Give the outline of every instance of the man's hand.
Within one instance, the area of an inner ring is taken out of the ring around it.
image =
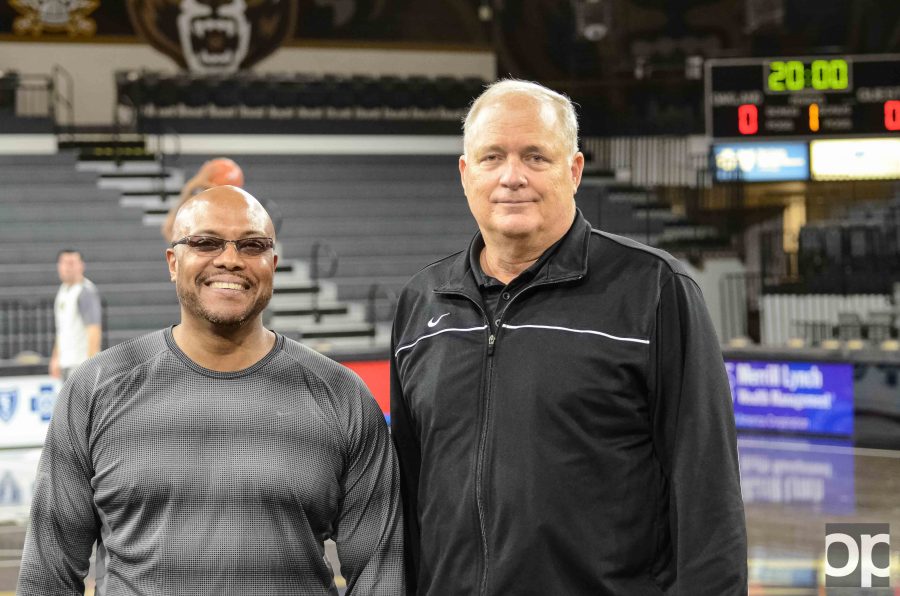
[[[102,337],[102,329],[100,324],[95,324],[86,326],[87,342],[87,354],[88,358],[92,357],[101,351]]]

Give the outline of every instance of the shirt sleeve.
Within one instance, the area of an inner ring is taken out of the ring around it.
[[[403,523],[400,505],[399,484],[399,473],[385,418],[376,401],[362,381],[356,378],[352,393],[349,414],[347,468],[341,481],[342,501],[334,536],[343,575],[347,581],[346,596],[396,596],[404,592],[404,576],[402,550]]]
[[[720,347],[699,288],[692,279],[682,274],[676,274],[662,287],[651,344],[650,386],[654,397],[653,426],[655,448],[669,482],[669,523],[676,561],[676,594],[734,596],[747,594],[747,550],[745,520],[741,493],[732,399]]]
[[[29,525],[19,574],[17,596],[61,595],[84,594],[84,579],[88,572],[92,547],[99,535],[99,521],[93,505],[93,491],[91,487],[92,467],[88,454],[89,407],[93,384],[88,378],[90,372],[83,367],[65,383],[57,398],[39,464]]]
[[[391,420],[391,433],[397,453],[399,463],[401,480],[401,495],[404,513],[404,540],[405,544],[404,555],[406,571],[407,595],[414,596],[417,591],[420,538],[418,515],[418,501],[417,494],[421,461],[421,454],[415,431],[399,375],[395,352],[397,346],[392,344],[390,366]]]
[[[102,318],[102,311],[100,295],[95,288],[91,287],[85,286],[79,294],[78,303],[79,312],[84,325],[97,325],[101,324]]]

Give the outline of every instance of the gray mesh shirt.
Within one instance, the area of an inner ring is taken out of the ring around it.
[[[402,537],[397,466],[383,415],[362,381],[352,372],[296,342],[279,335],[271,352],[250,368],[225,374],[198,367],[178,349],[168,328],[117,346],[82,365],[64,386],[58,398],[41,459],[18,586],[20,596],[82,594],[93,543],[97,542],[97,595],[335,594],[332,572],[324,556],[323,539],[334,538],[350,594],[395,596],[403,593]]]

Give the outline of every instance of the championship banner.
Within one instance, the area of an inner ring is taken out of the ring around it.
[[[100,0],[9,0],[9,5],[16,11],[16,15],[12,22],[12,31],[18,35],[38,37],[45,33],[64,33],[71,37],[90,37],[94,35],[97,27],[94,19],[88,16],[100,6]]]

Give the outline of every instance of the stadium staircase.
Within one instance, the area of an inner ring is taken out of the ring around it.
[[[340,354],[386,352],[389,341],[389,323],[397,290],[421,267],[466,245],[474,230],[451,157],[341,156],[234,156],[246,171],[248,192],[276,203],[284,218],[278,240],[281,257],[267,319],[269,326],[323,351]],[[85,146],[53,156],[1,157],[0,170],[6,183],[0,191],[0,273],[3,277],[0,301],[51,300],[58,286],[55,265],[57,251],[65,246],[81,250],[87,263],[86,275],[98,285],[106,303],[107,346],[178,321],[178,302],[167,272],[159,224],[184,181],[210,156],[181,157],[178,164],[161,166],[136,143],[128,148],[128,156],[116,163],[107,149]]]
[[[586,170],[578,194],[578,203],[587,219],[597,228],[678,254],[687,252],[728,250],[731,245],[731,237],[719,227],[699,222],[689,216],[680,208],[664,198],[656,189],[638,186],[619,180],[614,172]]]

